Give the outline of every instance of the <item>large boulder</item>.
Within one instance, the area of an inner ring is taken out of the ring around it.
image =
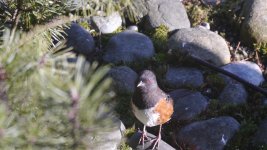
[[[226,117],[220,117],[207,120],[203,121],[194,122],[182,128],[179,132],[177,136],[177,142],[181,145],[188,145],[187,149],[206,150],[223,150],[225,146],[227,143],[239,129],[240,125],[234,118],[224,116]]]
[[[105,48],[105,52],[103,58],[105,62],[117,64],[122,63],[131,63],[135,62],[136,63],[144,61],[146,59],[150,59],[155,53],[154,47],[152,41],[145,35],[144,34],[133,31],[128,30],[123,32],[119,33],[111,38]]]
[[[245,19],[242,25],[241,32],[241,37],[242,41],[246,44],[251,45],[255,43],[261,43],[259,42],[266,43],[267,43],[267,4],[267,0],[246,0],[242,11]]]
[[[186,11],[183,5],[180,1],[181,0],[151,0],[147,1],[148,14],[147,14],[145,22],[146,22],[146,27],[149,29],[153,29],[160,26],[160,25],[164,25],[168,27],[170,31],[175,30],[173,29],[189,28],[190,26],[190,22],[187,15]]]
[[[217,66],[221,66],[226,64],[230,62],[230,54],[226,41],[219,35],[209,30],[198,27],[194,27],[196,28],[189,28],[181,29],[176,32],[169,38],[168,43],[169,47],[175,55],[179,55],[185,53],[187,53],[196,57],[198,57],[203,60],[207,61]]]

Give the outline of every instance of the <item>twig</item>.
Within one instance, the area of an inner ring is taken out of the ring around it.
[[[12,29],[10,38],[10,42],[12,42],[17,28],[21,14],[22,2],[22,0],[17,0],[17,4],[16,9],[13,15],[12,20],[13,24],[12,22]]]
[[[265,95],[266,97],[267,95],[267,90],[264,90],[263,88],[256,86],[253,84],[239,77],[234,74],[222,69],[199,58],[191,55],[190,54],[186,54],[186,57],[191,60],[209,68],[223,74],[228,76],[239,82],[252,89]]]
[[[256,57],[255,55],[257,62],[257,63],[261,68],[261,70],[263,66],[261,62],[258,54],[258,50],[255,50],[255,53]]]
[[[69,118],[70,123],[71,121],[72,127],[72,133],[71,133],[73,137],[74,141],[72,146],[73,150],[74,148],[75,150],[78,145],[79,138],[78,135],[79,134],[78,131],[79,127],[80,127],[78,119],[78,111],[79,107],[78,109],[79,99],[80,99],[79,94],[76,88],[72,88],[70,92],[71,92],[71,99],[72,101],[71,105],[71,109],[68,116]]]

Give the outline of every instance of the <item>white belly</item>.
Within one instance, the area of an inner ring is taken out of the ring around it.
[[[154,108],[152,108],[140,110],[134,105],[132,103],[132,106],[133,112],[137,119],[143,123],[145,125],[150,127],[154,126],[159,125],[158,122],[159,118],[159,114],[154,112]]]

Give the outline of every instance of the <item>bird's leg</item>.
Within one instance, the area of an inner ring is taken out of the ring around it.
[[[144,125],[141,138],[140,137],[139,144],[142,142],[143,150],[144,148],[144,143],[145,139],[148,139],[146,130],[146,126]]]
[[[154,138],[155,142],[152,149],[153,150],[156,148],[156,144],[157,145],[157,149],[159,149],[159,143],[161,139],[161,133],[162,125],[160,125],[158,136],[158,138],[157,136],[155,140]]]

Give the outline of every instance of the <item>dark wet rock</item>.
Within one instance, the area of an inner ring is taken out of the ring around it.
[[[191,87],[195,88],[200,87],[203,83],[203,76],[201,71],[195,68],[189,68],[181,67],[177,68],[173,67],[170,67],[167,71],[167,72],[165,76],[165,82],[168,87],[173,88],[187,87]]]
[[[227,0],[202,0],[204,4],[211,5],[213,6],[218,5],[225,2]]]
[[[147,0],[148,14],[146,17],[146,28],[151,29],[153,29],[160,26],[160,25],[164,25],[168,27],[170,31],[175,30],[173,29],[189,28],[190,26],[190,22],[187,15],[186,11],[182,3],[178,0],[149,0],[148,2]]]
[[[127,143],[134,149],[137,150],[149,150],[152,149],[153,145],[154,144],[152,140],[157,137],[149,133],[147,135],[150,140],[145,141],[144,144],[144,149],[143,148],[142,144],[138,144],[142,134],[140,133],[142,132],[136,132],[128,141]],[[162,140],[161,140],[159,144],[159,150],[175,150],[175,149]]]
[[[174,112],[172,118],[173,119],[179,121],[189,120],[193,119],[207,108],[208,104],[207,100],[201,93],[183,89],[179,89],[169,93],[169,95],[173,98],[174,102]]]
[[[103,58],[104,61],[110,63],[118,64],[119,63],[138,63],[151,58],[155,53],[154,47],[152,41],[145,35],[141,33],[136,32],[127,30],[127,31],[122,32],[112,37],[105,48],[105,52]]]
[[[137,73],[130,68],[126,66],[118,66],[120,67],[115,67],[111,69],[108,73],[108,74],[113,80],[113,82],[112,82],[116,92],[118,93],[131,94],[134,92],[135,88],[136,81],[138,77]]]
[[[187,145],[189,149],[206,150],[223,150],[225,146],[227,143],[239,129],[240,125],[234,118],[225,116],[202,121],[194,122],[182,128],[179,132],[177,136],[177,142],[181,145]]]
[[[69,29],[66,30],[67,38],[67,47],[73,47],[73,51],[76,53],[85,55],[87,57],[92,57],[92,56],[95,51],[95,42],[91,34],[82,27],[79,25],[75,23],[72,23]]]
[[[238,83],[231,83],[227,84],[225,88],[224,88],[219,97],[219,101],[222,103],[227,104],[245,104],[248,96],[248,94],[246,90],[242,84]]]
[[[221,66],[226,64],[230,62],[230,54],[226,41],[222,37],[215,33],[209,30],[198,27],[194,28],[191,28],[181,29],[176,32],[169,38],[168,43],[169,47],[172,51],[173,54],[178,55],[185,53],[187,53],[196,57],[198,57],[217,66]]]

